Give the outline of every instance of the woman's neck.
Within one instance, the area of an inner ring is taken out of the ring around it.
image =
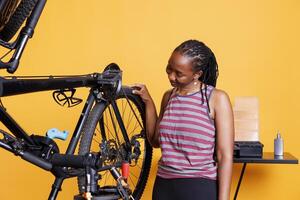
[[[183,87],[177,87],[176,89],[176,93],[180,95],[187,95],[192,94],[199,91],[200,89],[201,82],[199,81],[194,81],[189,84]],[[202,83],[202,87],[204,86]]]

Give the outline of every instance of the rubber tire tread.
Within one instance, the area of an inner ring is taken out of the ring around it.
[[[90,151],[90,147],[95,129],[99,119],[102,113],[107,106],[102,103],[95,105],[90,113],[86,122],[83,127],[82,132],[82,137],[79,146],[79,155],[84,155]],[[152,154],[152,148],[147,139],[145,139],[145,147],[146,153],[145,151],[144,165],[140,177],[139,181],[136,186],[135,190],[133,191],[133,195],[136,200],[140,199],[142,195],[146,185],[148,178],[151,166]],[[132,89],[128,87],[123,87],[117,99],[120,98],[124,98],[125,96],[123,92],[124,91],[126,95],[137,107],[141,113],[142,118],[145,123],[145,108],[144,104],[142,100],[139,96],[132,94]],[[81,186],[85,184],[85,177],[78,177],[78,184],[79,192],[82,193],[84,192]]]
[[[22,0],[17,7],[15,11],[7,23],[3,28],[0,33],[0,39],[7,42],[14,36],[21,26],[25,20],[29,15],[33,9],[37,1],[38,0]]]

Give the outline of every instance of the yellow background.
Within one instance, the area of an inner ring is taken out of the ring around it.
[[[236,96],[258,96],[260,101],[260,137],[266,151],[273,151],[273,140],[277,130],[281,130],[284,141],[284,149],[300,159],[299,136],[300,91],[298,87],[298,81],[300,77],[299,62],[300,30],[299,26],[300,14],[300,2],[296,0],[221,0],[217,1],[187,0],[154,0],[150,1],[126,0],[103,1],[99,0],[49,0],[32,39],[27,46],[16,75],[82,74],[102,71],[109,62],[117,62],[124,70],[123,77],[125,84],[140,82],[147,85],[158,108],[163,92],[170,87],[165,72],[165,67],[170,53],[178,44],[187,39],[194,38],[204,41],[215,53],[219,64],[220,72],[218,87],[228,92],[232,100]],[[2,101],[9,111],[27,132],[43,135],[47,129],[54,127],[72,132],[75,127],[82,105],[72,109],[62,108],[55,104],[48,92],[3,98]],[[239,194],[239,199],[246,200],[284,199],[295,200],[300,199],[300,165],[251,165],[247,169]],[[27,163],[5,151],[0,149],[0,179],[1,199],[47,199],[53,179],[51,175]],[[66,180],[57,199],[71,199],[76,192],[76,180]],[[150,177],[143,199],[150,199],[160,151],[156,150]],[[232,190],[233,195],[241,165],[235,163]],[[59,142],[61,150],[65,151],[67,142]],[[82,97],[86,93],[83,89],[78,95]],[[8,75],[3,70],[0,75]]]

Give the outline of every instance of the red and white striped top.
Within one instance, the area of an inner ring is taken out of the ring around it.
[[[214,121],[210,118],[207,104],[204,96],[204,101],[202,105],[202,99],[200,91],[193,94],[183,96],[176,94],[172,94],[166,107],[161,121],[159,125],[159,137],[162,156],[159,162],[158,176],[165,178],[188,178],[201,177],[216,180],[217,176],[217,167],[213,158],[215,145],[215,128]],[[210,86],[207,86],[207,97],[209,98],[214,87]],[[203,88],[203,94],[206,92]]]

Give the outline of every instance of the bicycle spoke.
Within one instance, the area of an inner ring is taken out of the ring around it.
[[[93,140],[94,141],[98,144],[100,144],[100,142],[98,142],[94,137]]]
[[[138,125],[136,121],[135,124],[133,131],[130,133],[134,133],[134,132],[138,127]]]
[[[112,134],[112,130],[111,132],[107,124],[105,122],[104,124],[107,129],[109,133],[107,133],[111,136],[113,136],[111,137],[115,139],[115,137],[113,133]]]
[[[116,140],[117,138],[118,145],[121,145],[118,135],[117,128],[115,121],[115,119],[112,114],[112,112],[110,108],[111,107],[108,107],[110,116],[111,121],[112,119],[112,123],[115,133],[116,138],[115,136]]]
[[[130,180],[131,184],[129,184],[135,187],[137,186],[134,184],[134,182],[130,176],[127,178]]]
[[[125,112],[127,107],[127,103],[126,102],[125,107],[123,110]],[[122,102],[123,102],[123,101],[122,100]]]
[[[134,184],[133,177],[137,180],[138,180],[138,177],[134,174],[130,172],[131,177],[130,175],[129,177],[131,181],[132,179],[132,181]]]
[[[130,112],[128,110],[127,115],[127,125],[131,124],[129,123],[130,121]],[[126,102],[126,108],[127,106],[128,102],[127,104]],[[128,128],[127,126],[126,128]]]
[[[120,116],[130,142],[131,142],[131,148],[133,152],[129,152],[125,145],[125,139],[121,131],[119,122],[112,104],[108,104],[102,112],[92,137],[92,144],[90,145],[93,149],[92,152],[105,152],[102,154],[103,162],[103,166],[113,166],[117,163],[121,163],[128,154],[135,153],[131,156],[129,155],[131,165],[129,175],[127,180],[134,197],[140,198],[141,190],[145,187],[139,184],[144,184],[149,172],[149,161],[146,160],[146,142],[145,137],[140,137],[144,129],[143,124],[144,124],[142,112],[142,102],[135,96],[127,92],[129,95],[129,99],[126,95],[115,100],[115,104],[119,110]],[[109,170],[98,172],[101,177],[98,183],[100,188],[111,187],[115,188],[117,186],[117,182],[113,177]],[[120,171],[119,166],[116,170]],[[147,167],[145,170],[145,164]]]
[[[136,118],[138,121],[141,127],[143,127],[141,121],[140,123],[140,119],[139,121],[138,118],[135,112],[134,111],[133,107],[129,101],[128,97],[126,95],[126,100],[127,100],[129,107],[130,105],[131,110],[133,110],[133,112],[136,117]]]

